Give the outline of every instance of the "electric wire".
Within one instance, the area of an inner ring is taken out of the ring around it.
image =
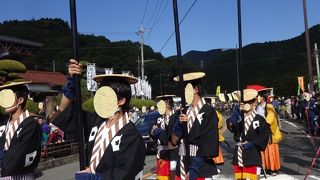
[[[163,16],[166,9],[167,9],[169,0],[167,0],[164,6],[164,9],[163,7],[159,17],[158,16],[157,20],[155,20],[151,28],[150,27],[150,31],[149,31],[147,39],[149,40],[153,30],[155,27],[159,22]]]
[[[150,1],[147,0],[146,5],[144,11],[143,18],[142,16],[141,24],[143,24],[145,16],[147,11],[148,3]]]
[[[154,10],[151,17],[148,22],[147,25],[148,28],[150,26],[150,22],[151,23],[156,11],[159,3],[159,0],[157,0]]]
[[[180,25],[184,20],[194,6],[198,0],[195,0],[191,6],[183,17],[181,21],[179,23],[179,27]],[[174,30],[172,33],[165,43],[162,47],[159,52],[161,53],[164,48],[170,40],[174,34],[175,32]]]

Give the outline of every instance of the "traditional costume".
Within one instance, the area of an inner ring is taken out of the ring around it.
[[[221,144],[224,140],[225,142],[225,138],[224,138],[222,130],[223,130],[223,117],[221,113],[219,111],[215,110],[218,118],[218,122],[219,136],[219,154],[218,156],[213,158],[214,162],[218,165],[223,164],[224,162],[223,156],[221,148]],[[212,104],[212,101],[210,97],[205,97],[205,100],[207,104],[214,107],[214,104]],[[219,168],[218,170],[217,168],[218,172],[219,174],[220,172]]]
[[[213,158],[213,159],[217,165],[225,163],[224,162],[224,160],[221,148],[221,143],[226,140],[225,139],[222,133],[224,132],[222,132],[223,126],[223,117],[221,113],[217,111],[216,112],[218,118],[218,122],[219,136],[219,154],[218,156]]]
[[[90,168],[91,173],[83,173],[81,172],[76,174],[76,179],[104,179],[127,180],[133,180],[142,179],[145,156],[145,146],[142,138],[135,126],[129,119],[127,112],[124,112],[122,117],[115,123],[109,127],[105,126],[111,118],[112,114],[116,114],[120,107],[117,108],[118,96],[116,88],[111,88],[114,86],[124,86],[130,88],[130,84],[136,83],[137,79],[131,76],[118,74],[109,74],[107,75],[99,75],[94,77],[94,80],[100,83],[100,87],[97,91],[94,98],[94,106],[97,113],[88,113],[89,121],[88,119],[89,133],[86,151],[86,166]],[[74,105],[71,105],[57,116],[56,116],[52,123],[59,127],[67,134],[69,133],[71,137],[76,135],[77,129],[76,121],[74,114],[76,113]],[[105,112],[105,110],[114,107],[114,100],[116,106],[111,115],[110,112]],[[71,91],[66,89],[67,94]]]
[[[281,166],[280,163],[280,155],[278,143],[282,140],[283,136],[280,130],[278,117],[276,112],[272,104],[267,103],[267,99],[270,95],[274,95],[272,93],[272,88],[267,88],[263,86],[259,86],[255,85],[256,86],[247,86],[247,88],[252,88],[258,91],[259,98],[262,98],[259,100],[259,104],[257,107],[257,113],[266,119],[267,122],[270,126],[271,133],[270,135],[269,142],[265,150],[261,152],[262,163],[263,167],[266,172],[271,174],[274,175],[279,172]]]
[[[307,131],[310,135],[313,135],[315,132],[316,113],[316,106],[315,101],[312,97],[311,94],[305,92],[303,95],[305,100],[303,102],[303,106],[305,110],[305,117],[306,121]]]
[[[171,142],[171,138],[176,118],[176,114],[177,115],[173,109],[173,100],[172,98],[176,95],[165,95],[161,96],[157,96],[156,98],[159,102],[157,104],[158,112],[163,115],[156,121],[157,128],[153,129],[151,133],[151,137],[156,141],[157,141],[158,145],[157,150],[158,148],[157,156],[156,169],[157,179],[162,180],[170,180],[170,172],[174,175],[178,158],[178,148],[173,146]]]
[[[270,132],[269,126],[265,119],[256,112],[255,107],[256,100],[255,99],[258,94],[256,90],[250,89],[246,89],[244,92],[244,103],[245,101],[244,110],[244,119],[239,119],[240,112],[237,108],[234,110],[233,115],[229,118],[228,123],[231,122],[231,129],[234,134],[234,138],[237,144],[233,152],[233,158],[232,162],[234,166],[235,179],[249,179],[254,180],[259,178],[260,172],[262,164],[261,156],[260,155],[260,151],[264,151],[268,143]]]
[[[189,144],[190,154],[190,164],[186,164],[188,161],[188,156],[185,156],[185,146],[183,142],[180,145],[180,152],[179,150],[180,160],[177,169],[177,179],[184,179],[188,173],[190,180],[199,179],[211,178],[218,173],[215,162],[214,163],[213,158],[218,156],[219,148],[218,118],[216,112],[213,107],[205,103],[205,99],[198,94],[200,98],[196,105],[192,105],[194,95],[194,91],[193,86],[198,87],[198,91],[200,88],[200,79],[205,76],[205,73],[199,72],[194,73],[188,73],[183,75],[183,79],[185,83],[189,83],[186,86],[186,100],[189,105],[186,114],[188,118],[187,123],[187,131],[189,139]],[[182,138],[186,135],[182,133],[182,123],[177,119],[174,132],[174,135],[181,138]],[[173,80],[179,81],[178,76]]]
[[[34,172],[38,164],[40,159],[41,145],[41,128],[38,122],[36,117],[31,115],[26,109],[19,115],[18,119],[13,120],[11,114],[9,119],[1,122],[0,129],[0,161],[1,175],[0,179],[24,179],[28,180],[35,179],[35,175]],[[21,90],[28,95],[28,88],[24,85],[30,82],[12,82],[7,84],[0,86],[0,105],[5,109],[17,108],[13,111],[15,112],[17,111],[20,105],[16,103],[19,97],[16,93],[21,93]],[[27,95],[26,95],[24,100],[27,101]]]

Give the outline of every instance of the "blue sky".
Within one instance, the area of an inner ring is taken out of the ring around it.
[[[103,35],[112,41],[125,40],[139,41],[139,37],[135,33],[141,25],[147,27],[145,35],[145,42],[149,45],[158,53],[174,30],[172,0],[77,0],[77,8],[78,32],[88,34]],[[234,48],[238,42],[237,37],[237,21],[236,0],[198,0],[197,2],[181,25],[181,45],[183,54],[191,50],[197,50],[204,51],[217,48]],[[301,34],[304,30],[302,0],[242,0],[242,13],[243,45],[258,42],[272,41],[288,39]],[[69,0],[5,0],[1,2],[0,21],[2,22],[6,20],[38,19],[44,17],[59,18],[69,21]],[[320,23],[320,0],[307,0],[309,28],[314,25]],[[161,52],[165,57],[176,54],[175,38],[173,37],[163,49]],[[183,16],[195,0],[178,0],[180,20]]]

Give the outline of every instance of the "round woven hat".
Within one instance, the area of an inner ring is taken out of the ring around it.
[[[8,82],[0,86],[0,89],[10,88],[11,87],[21,85],[28,84],[32,82],[30,81],[22,81],[16,82],[10,81],[12,82]]]
[[[256,97],[258,96],[258,91],[254,89],[246,89],[242,90],[244,91],[243,95],[244,93],[244,102],[246,102],[252,100]]]
[[[193,73],[189,73],[183,74],[183,81],[189,81],[199,79],[204,77],[205,75],[205,73],[203,72],[191,72]],[[174,77],[174,81],[178,82],[179,80],[179,76],[175,76],[177,77]]]
[[[171,98],[176,97],[176,95],[160,95],[162,96],[158,96],[157,95],[156,100],[160,100],[173,99]]]

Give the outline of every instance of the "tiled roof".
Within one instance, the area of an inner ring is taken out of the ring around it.
[[[21,73],[20,76],[26,81],[32,81],[32,83],[46,83],[55,86],[61,86],[65,84],[67,80],[66,76],[63,74],[59,72],[55,72],[39,71],[28,71],[25,73]]]

